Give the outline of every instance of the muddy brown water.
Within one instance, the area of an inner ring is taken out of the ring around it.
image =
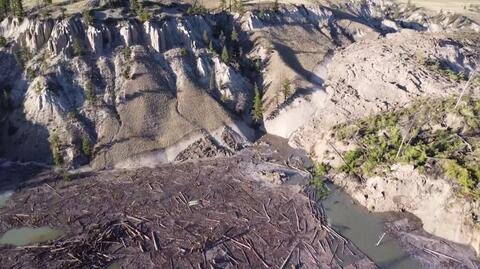
[[[59,230],[48,227],[31,228],[27,227],[23,227],[21,228],[16,228],[9,230],[3,234],[0,238],[0,245],[24,246],[38,243],[42,243],[51,241],[57,238],[63,234],[63,232]]]
[[[371,213],[365,208],[359,205],[345,192],[333,185],[329,184],[330,192],[323,202],[328,221],[335,230],[354,243],[358,248],[378,265],[381,269],[413,269],[422,268],[419,262],[415,260],[407,253],[402,248],[398,240],[386,234],[377,247],[377,243],[385,231],[385,214]]]

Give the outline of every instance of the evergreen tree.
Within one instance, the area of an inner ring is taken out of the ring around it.
[[[262,8],[259,13],[259,18],[263,20],[265,16],[265,10]]]
[[[0,0],[0,18],[8,16],[8,15],[10,11],[10,0]]]
[[[138,0],[130,0],[130,8],[136,12],[140,9],[140,4]]]
[[[235,11],[241,14],[243,14],[245,11],[244,4],[242,0],[234,0],[233,6],[234,10]]]
[[[206,30],[204,30],[202,38],[205,44],[209,44],[209,38],[208,34]]]
[[[6,38],[2,36],[0,36],[0,48],[2,48],[6,46],[7,42]]]
[[[284,100],[285,102],[290,95],[291,93],[291,82],[289,80],[285,79],[282,84],[282,91],[284,98]]]
[[[216,84],[215,71],[212,67],[212,69],[210,73],[209,90],[210,91],[212,91],[216,89]]]
[[[142,7],[142,8],[139,9],[137,13],[138,13],[140,21],[144,22],[149,21],[152,17],[151,13]]]
[[[215,52],[215,51],[212,41],[210,41],[209,44],[209,51],[213,53]]]
[[[219,41],[220,39],[221,44],[224,44],[226,39],[225,35],[223,31],[221,31],[219,37]]]
[[[86,24],[91,25],[93,25],[94,21],[93,11],[89,10],[90,9],[85,9],[82,14],[83,18],[84,19]]]
[[[73,52],[74,56],[81,56],[83,53],[83,49],[79,39],[75,39],[73,42]]]
[[[259,122],[262,120],[263,116],[263,111],[261,95],[259,90],[256,84],[255,84],[254,88],[255,94],[253,102],[252,111],[252,117],[254,121],[258,123]]]
[[[279,10],[279,4],[278,0],[275,0],[273,4],[273,7],[272,8],[274,12],[278,12]]]
[[[85,155],[89,157],[90,157],[91,151],[90,143],[88,138],[87,136],[83,136],[82,141],[82,150],[84,154]]]
[[[90,81],[88,81],[85,87],[85,97],[87,101],[91,104],[94,104],[96,97],[94,87],[93,88],[93,83]]]
[[[125,61],[129,61],[131,58],[131,51],[130,47],[126,45],[124,48],[124,59]]]
[[[226,0],[219,0],[220,6],[221,9],[224,10],[226,6]]]
[[[229,61],[229,56],[227,48],[224,46],[222,50],[221,58],[224,63],[228,63]]]
[[[237,42],[239,41],[239,37],[237,32],[234,26],[233,27],[231,35],[231,39],[233,42]]]
[[[12,7],[13,15],[17,17],[23,17],[23,13],[24,13],[23,7],[22,0],[13,0]]]

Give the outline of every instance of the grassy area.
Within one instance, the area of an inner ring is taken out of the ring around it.
[[[480,22],[480,13],[477,7],[480,3],[478,0],[454,0],[456,1],[448,0],[397,0],[398,2],[406,4],[409,2],[413,5],[431,10],[435,12],[446,11],[460,14],[465,15]]]
[[[480,99],[465,98],[456,109],[456,98],[418,101],[411,106],[387,113],[377,115],[351,123],[343,124],[334,127],[333,135],[337,140],[355,144],[356,148],[343,154],[344,164],[336,168],[340,171],[348,173],[369,176],[388,172],[391,165],[395,163],[407,163],[413,165],[422,172],[440,173],[457,182],[462,188],[462,193],[480,199]]]
[[[423,66],[427,67],[430,71],[435,72],[454,81],[459,82],[467,80],[467,77],[462,73],[458,73],[448,67],[448,65],[441,61],[437,59],[431,58],[425,58],[421,57],[420,62]]]
[[[328,193],[328,188],[326,185],[326,176],[331,169],[331,165],[324,163],[315,163],[315,164],[312,170],[312,177],[309,183],[310,185],[314,186],[319,196],[322,197],[326,196]]]

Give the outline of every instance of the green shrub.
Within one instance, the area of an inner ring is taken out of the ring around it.
[[[427,156],[425,148],[422,144],[417,146],[407,146],[403,154],[403,160],[404,160],[409,163],[413,163],[415,167],[416,166],[421,166],[425,165],[428,159]]]
[[[185,48],[181,48],[180,51],[180,55],[181,57],[185,57],[189,55],[189,51]]]
[[[2,48],[6,46],[7,42],[6,38],[2,36],[0,36],[0,48]]]
[[[458,164],[457,161],[453,160],[446,160],[443,165],[443,168],[446,176],[451,179],[456,181],[462,186],[465,193],[469,193],[471,189],[475,186],[475,180],[474,178],[468,169]]]
[[[360,166],[361,162],[360,158],[362,157],[362,153],[360,149],[356,149],[348,151],[347,151],[343,158],[345,162],[344,164],[339,167],[339,171],[351,174],[355,173],[357,167]]]
[[[319,163],[315,163],[314,166],[314,174],[315,176],[319,176],[323,177],[327,175],[331,169],[331,167],[328,163],[324,163],[323,162]]]
[[[420,58],[420,63],[426,67],[430,70],[448,78],[454,81],[459,82],[466,80],[466,76],[462,73],[457,73],[449,68],[446,64],[442,63],[440,60],[431,58],[427,59],[423,57]]]
[[[327,195],[328,193],[328,188],[326,185],[326,180],[325,176],[327,175],[331,168],[332,167],[328,164],[324,163],[315,163],[314,166],[312,173],[312,178],[309,183],[310,185],[314,186],[314,187],[321,198]]]

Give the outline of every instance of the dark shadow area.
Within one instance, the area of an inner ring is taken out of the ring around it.
[[[35,179],[39,174],[50,169],[42,165],[30,164],[21,164],[4,160],[0,160],[0,194],[7,191],[15,191],[20,189],[29,188],[32,186],[36,186],[40,184],[44,184],[46,182],[43,180]],[[51,182],[55,180],[54,178],[51,178]]]
[[[0,90],[3,94],[2,97],[0,129],[0,159],[4,160],[0,162],[0,192],[14,189],[21,183],[28,180],[46,168],[44,166],[36,164],[27,164],[9,163],[7,160],[15,162],[28,162],[33,161],[45,163],[51,162],[52,158],[49,141],[49,132],[45,127],[34,123],[28,120],[24,112],[23,99],[24,101],[26,90],[26,85],[21,76],[22,71],[12,54],[0,52]]]
[[[317,77],[314,73],[305,69],[299,61],[296,55],[298,52],[285,45],[278,42],[273,42],[273,44],[275,48],[284,62],[305,80],[310,81],[320,81],[321,79]]]

